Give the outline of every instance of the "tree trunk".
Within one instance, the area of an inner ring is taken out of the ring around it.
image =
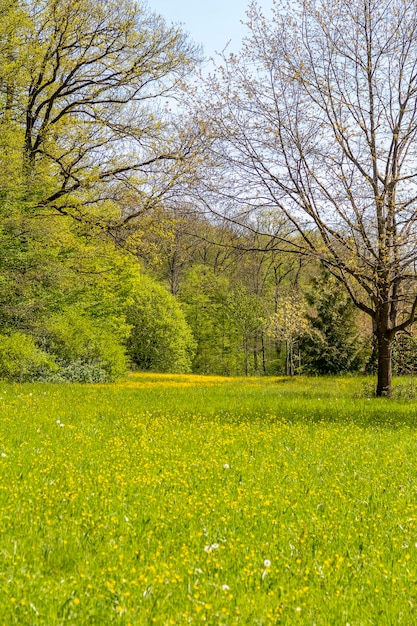
[[[292,340],[287,339],[286,342],[286,375],[289,376],[293,377],[295,373],[294,362],[294,345]]]
[[[262,363],[263,373],[265,376],[267,372],[266,367],[266,359],[265,348],[264,333],[265,332],[261,331],[261,336],[262,356]]]
[[[377,387],[376,392],[376,397],[391,397],[392,393],[392,337],[387,337],[385,332],[377,333],[378,351]]]
[[[258,366],[259,368],[258,359],[258,349],[259,335],[258,331],[254,331],[253,342],[253,353],[254,373],[258,375]]]

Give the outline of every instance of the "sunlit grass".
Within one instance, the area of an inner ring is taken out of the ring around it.
[[[134,374],[118,385],[0,385],[0,623],[24,625],[95,624],[310,624],[325,625],[417,624],[417,466],[416,405],[410,398],[411,381],[396,381],[402,399],[392,401],[371,399],[367,380],[352,378],[326,379],[228,379],[213,377]]]

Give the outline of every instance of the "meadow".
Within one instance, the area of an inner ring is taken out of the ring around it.
[[[0,384],[0,625],[11,626],[194,624],[360,625],[417,624],[417,405],[412,381],[398,380],[394,400],[371,398],[372,381],[358,378],[239,379],[170,375],[133,374],[117,385]]]

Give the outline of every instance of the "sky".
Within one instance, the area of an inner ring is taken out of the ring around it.
[[[214,56],[216,51],[220,53],[231,39],[231,43],[226,50],[235,52],[239,50],[241,41],[246,31],[246,27],[239,22],[246,19],[245,12],[250,0],[147,0],[148,6],[155,12],[164,16],[168,22],[181,23],[184,31],[188,33],[194,42],[203,45],[205,57]],[[267,13],[272,4],[272,0],[263,0],[259,3]]]

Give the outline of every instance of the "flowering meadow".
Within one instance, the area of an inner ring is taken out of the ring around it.
[[[397,400],[370,399],[364,379],[228,379],[212,377],[136,374],[117,385],[0,385],[0,625],[52,625],[233,624],[380,625],[417,623],[417,405],[398,386]]]

